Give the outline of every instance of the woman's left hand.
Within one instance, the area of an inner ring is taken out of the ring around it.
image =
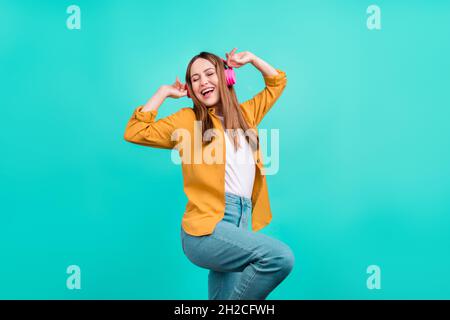
[[[227,65],[231,67],[238,68],[248,63],[250,63],[254,60],[255,56],[254,54],[248,51],[244,51],[239,53],[236,53],[237,48],[234,48],[230,53],[226,53],[226,58]]]

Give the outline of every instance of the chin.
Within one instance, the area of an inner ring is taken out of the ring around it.
[[[202,102],[205,106],[209,107],[217,105],[219,99],[209,100],[209,99],[206,101],[203,100]]]

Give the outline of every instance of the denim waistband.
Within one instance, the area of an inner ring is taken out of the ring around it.
[[[233,203],[242,205],[250,208],[252,207],[252,203],[251,199],[243,196],[241,196],[227,192],[225,192],[225,201],[229,203]]]

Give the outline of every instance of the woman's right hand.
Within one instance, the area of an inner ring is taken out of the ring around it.
[[[177,77],[175,82],[171,85],[162,85],[157,91],[147,102],[143,107],[141,111],[145,112],[154,110],[158,110],[158,109],[167,97],[178,99],[179,98],[187,95],[187,91],[184,86]]]
[[[171,85],[167,85],[163,86],[166,93],[166,96],[169,97],[177,99],[187,95],[187,90],[185,89],[185,85],[182,83],[180,81],[178,77],[176,77],[176,81]]]

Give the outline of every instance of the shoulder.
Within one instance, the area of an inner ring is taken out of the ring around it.
[[[185,107],[180,109],[171,115],[169,116],[171,121],[173,122],[174,127],[189,128],[192,126],[196,118],[195,113],[192,107]]]
[[[196,116],[193,108],[191,107],[183,107],[185,108],[181,108],[178,112],[180,117],[184,118],[186,120],[190,121],[196,118]]]
[[[182,118],[186,118],[195,117],[195,115],[194,111],[192,107],[184,107],[175,112],[170,115],[171,117]]]
[[[195,113],[193,107],[183,107],[185,108],[181,108],[179,111],[183,113],[184,115],[189,116],[187,115],[194,116],[195,116]]]
[[[240,105],[240,109],[244,118],[249,126],[252,127],[254,127],[255,126],[254,119],[250,110],[250,108],[248,108],[250,101],[245,101],[245,102],[238,104]]]

